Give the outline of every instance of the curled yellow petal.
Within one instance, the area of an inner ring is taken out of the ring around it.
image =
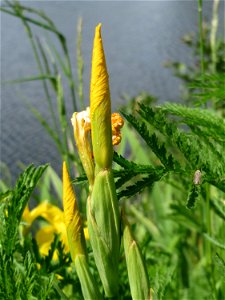
[[[101,23],[96,27],[93,47],[92,62],[91,80],[90,95],[90,107],[91,119],[92,141],[93,151],[96,164],[101,168],[107,168],[111,167],[112,161],[113,150],[112,149],[112,140],[111,117],[111,107],[109,85],[108,75],[107,71],[105,58],[102,41],[101,34]]]
[[[104,52],[101,35],[101,24],[100,24],[96,27],[93,48],[92,61],[91,84],[91,92],[90,96],[91,106],[91,118],[96,109],[101,105],[105,98],[109,101],[110,101],[110,94],[109,87],[108,76],[105,58]],[[106,105],[106,109],[110,106],[110,102],[108,105]]]
[[[85,242],[84,238],[84,234],[82,226],[82,222],[75,194],[73,190],[70,177],[67,168],[65,161],[63,164],[63,200],[64,214],[65,224],[67,229],[67,233],[70,250],[72,259],[75,260],[76,256],[80,254],[86,254]]]
[[[90,143],[90,133],[91,129],[90,114],[90,110],[88,106],[85,111],[78,112],[80,113],[75,112],[72,117],[71,120],[74,130],[74,135],[78,151],[83,167],[88,178],[88,179],[90,186],[92,186],[94,181],[94,164],[91,146]]]

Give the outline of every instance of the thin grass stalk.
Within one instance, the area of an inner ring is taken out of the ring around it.
[[[4,12],[22,19],[23,22],[28,22],[38,26],[44,29],[52,32],[56,34],[58,38],[64,53],[66,61],[67,67],[67,72],[65,72],[66,77],[68,78],[71,96],[72,100],[73,110],[77,111],[76,97],[75,94],[75,84],[73,80],[72,69],[68,50],[65,37],[56,28],[53,22],[48,19],[45,15],[45,14],[39,12],[38,10],[32,9],[32,13],[36,14],[40,17],[44,18],[45,21],[48,20],[49,25],[41,22],[29,17],[25,16],[24,15],[20,13],[18,15],[18,9],[15,8],[18,7],[21,11],[21,6],[19,2],[14,3],[16,4],[11,4],[10,1],[6,1],[10,8],[14,10],[15,12],[9,10],[1,6],[1,10]],[[26,7],[22,7],[23,10],[31,11],[28,9]]]
[[[64,120],[63,116],[61,116],[62,112],[64,112],[65,111],[63,107],[60,109],[59,115],[60,113],[60,119],[61,127],[63,134],[63,147],[65,150],[64,149],[62,153],[62,147],[59,148],[61,153],[62,154],[64,159],[68,162],[68,156],[64,153],[68,153],[67,139],[64,123],[66,122],[63,122]],[[27,28],[28,36],[29,38],[33,49],[36,61],[41,72],[42,74],[43,72],[43,70],[36,46],[34,41],[33,38],[32,32],[29,26],[25,21],[24,23],[26,30]],[[55,127],[55,131],[57,132],[58,131],[57,128],[56,118],[54,112],[49,94],[47,85],[45,81],[46,80],[43,80],[43,84],[44,90],[46,94],[47,100],[49,107],[50,112],[52,116]],[[62,102],[60,93],[59,95],[58,93],[60,92],[57,93],[58,103]],[[59,104],[59,106],[62,106],[62,104]]]
[[[48,89],[47,83],[46,83],[44,79],[43,84],[43,85],[46,96],[49,106],[50,113],[52,118],[53,122],[56,132],[59,132],[59,129],[57,124],[56,115],[55,115],[53,107],[50,96]],[[45,69],[47,72],[47,74],[51,75],[51,72],[48,63],[48,61],[43,48],[41,44],[39,39],[37,37],[37,44],[38,46],[44,62]],[[42,66],[40,61],[40,66],[41,68],[40,70],[43,74],[43,71]],[[54,89],[54,85],[51,80],[51,82]]]
[[[63,148],[61,142],[58,137],[57,133],[53,130],[42,116],[39,111],[35,108],[33,106],[29,105],[29,108],[31,111],[35,116],[40,123],[46,130],[53,139],[55,142],[59,152],[63,157]]]
[[[211,48],[212,69],[212,70],[215,74],[216,69],[217,59],[216,47],[217,49],[216,40],[216,36],[218,28],[218,12],[220,0],[214,0],[213,3],[213,10],[211,24],[210,44]]]
[[[204,41],[203,28],[202,11],[202,0],[198,0],[198,16],[199,34],[200,50],[200,54],[201,62],[200,60],[201,68],[201,74],[204,75],[205,66],[204,65]]]
[[[20,8],[25,11],[36,14],[39,16],[48,23],[49,23],[50,26],[56,29],[55,25],[51,19],[42,11],[39,11],[30,7],[27,7],[20,4],[18,0],[12,0],[16,3],[19,4]],[[5,0],[5,1],[11,8],[13,5],[9,0]]]
[[[56,63],[46,42],[41,42],[39,37],[37,37],[36,40],[41,56],[44,64],[45,70],[47,74],[52,75],[52,72],[54,77],[59,73],[58,70]],[[56,86],[54,82],[51,82],[53,91],[56,91]],[[48,59],[50,59],[50,62],[53,68],[53,73],[51,70]],[[49,58],[47,56],[48,54]]]
[[[24,25],[30,41],[38,67],[41,73],[44,74],[44,71],[35,41],[34,42],[32,31],[28,23],[32,23],[46,30],[51,31],[57,35],[63,49],[64,54],[66,58],[67,68],[63,63],[64,67],[64,72],[68,79],[72,97],[73,106],[76,108],[75,87],[72,77],[72,73],[70,60],[68,51],[65,39],[63,35],[57,30],[53,22],[43,13],[36,10],[21,6],[19,2],[13,4],[8,1],[6,1],[10,8],[14,10],[14,13],[7,10],[3,8],[2,10],[21,19]],[[66,116],[61,116],[62,110],[66,115],[64,98],[61,100],[64,102],[59,105],[63,106],[59,113],[60,122],[62,130],[64,150],[62,150],[62,147],[58,147],[64,159],[68,162],[68,153],[69,151],[67,143],[67,137],[66,121]],[[47,84],[43,79],[43,86],[49,108],[54,125],[54,129],[59,135],[59,131],[56,118],[52,104]],[[34,13],[42,18],[48,22],[49,26],[40,22],[34,20],[26,17],[23,13],[23,10]],[[44,51],[39,41],[37,43],[44,62],[45,63],[46,71],[49,72],[50,70],[47,63],[46,66],[47,59],[45,55]],[[53,88],[57,94],[57,86],[53,84]],[[57,95],[58,101],[59,104],[59,94]],[[50,133],[49,129],[50,127],[48,124],[48,132]],[[48,122],[45,122],[45,129]],[[42,119],[41,124],[44,125]],[[51,131],[51,135],[53,138],[52,131]],[[72,138],[71,133],[69,138]]]
[[[212,229],[212,216],[210,198],[210,184],[208,183],[206,183],[206,223],[207,231],[209,236],[213,236]],[[215,299],[217,298],[216,294],[217,294],[215,286],[216,284],[215,274],[214,269],[214,265],[212,259],[213,255],[212,251],[213,251],[211,242],[209,241],[207,241],[207,255],[208,255],[207,259],[212,276],[211,277],[211,284],[212,292],[214,295]]]
[[[64,149],[63,153],[63,157],[67,164],[69,159],[68,156],[69,151],[68,146],[67,128],[66,111],[64,99],[63,89],[60,75],[58,75],[57,80],[57,99],[58,109],[60,124],[62,132],[62,137],[63,149]]]
[[[74,82],[73,79],[71,64],[68,50],[65,37],[61,34],[57,36],[61,44],[61,46],[63,50],[66,61],[66,63],[64,63],[60,55],[53,44],[49,41],[49,44],[53,50],[56,57],[58,61],[61,66],[65,76],[67,77],[69,83],[70,93],[71,94],[73,110],[77,112],[77,108],[75,92],[76,87]]]
[[[82,31],[83,23],[82,18],[79,18],[77,28],[77,53],[78,77],[79,82],[78,91],[80,102],[81,107],[82,111],[84,108],[83,89],[83,75],[84,63],[82,55],[82,51],[81,47],[82,43]]]
[[[200,48],[201,66],[201,74],[203,77],[205,73],[204,56],[204,42],[203,29],[202,10],[202,0],[198,0],[198,4],[199,22],[199,29],[200,37],[199,35],[200,43]],[[203,207],[203,216],[206,221],[206,225],[208,233],[209,232],[211,232],[211,220],[210,203],[209,198],[210,200],[210,191],[208,185],[207,185],[205,190],[206,194],[206,205],[205,210]],[[205,244],[205,253],[207,260],[207,265],[211,268],[212,265],[211,260],[211,245],[209,241],[206,241]]]
[[[56,33],[55,31],[51,29],[52,28],[47,25],[43,24],[40,22],[28,17],[24,16],[23,18],[24,20],[34,24],[41,27],[45,29]],[[15,12],[13,12],[3,7],[0,8],[1,11],[13,16],[20,18],[22,18]]]
[[[36,62],[41,73],[42,74],[44,74],[44,72],[40,58],[38,52],[37,48],[34,41],[32,31],[26,20],[25,20],[23,15],[20,9],[20,6],[15,7],[14,5],[13,8],[16,12],[17,12],[23,23],[32,47]],[[43,80],[43,86],[47,101],[49,109],[53,122],[56,132],[58,131],[56,119],[50,97],[47,84],[45,80]]]
[[[61,126],[61,127],[63,134],[63,142],[64,146],[63,149],[60,145],[58,148],[64,159],[68,162],[68,151],[69,153],[67,142],[67,135],[65,127],[66,125],[65,116],[61,116],[62,112],[65,113],[65,103],[62,104],[63,99],[58,99],[61,98],[61,95],[57,95],[59,106],[63,108],[59,108],[59,115]],[[41,73],[44,74],[43,69],[39,55],[33,37],[32,31],[30,27],[27,22],[27,21],[24,20],[24,16],[21,13],[20,9],[18,9],[19,16],[20,16],[22,20],[26,30],[28,34],[28,37],[31,43],[31,44],[37,64]],[[58,130],[56,118],[53,108],[48,89],[46,82],[43,79],[43,85],[50,112],[52,117],[56,133]],[[46,130],[47,126],[46,128],[47,121],[44,126],[43,121],[41,123],[45,128]],[[50,132],[48,128],[47,130],[53,138],[52,131]],[[58,146],[60,142],[57,142]],[[14,5],[12,7],[15,9]],[[54,138],[54,139],[56,143],[56,139]],[[53,136],[56,137],[56,135]],[[42,50],[41,48],[40,51]],[[40,117],[39,120],[40,122]]]
[[[70,93],[71,93],[73,109],[75,111],[77,111],[76,97],[75,94],[75,84],[73,80],[73,78],[71,64],[68,49],[65,40],[65,38],[61,41],[63,49],[64,49],[64,54],[65,56],[68,69],[68,73],[67,77],[69,81]]]

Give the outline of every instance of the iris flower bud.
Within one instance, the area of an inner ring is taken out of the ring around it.
[[[81,216],[79,211],[75,193],[74,193],[70,178],[65,161],[63,164],[63,198],[64,216],[64,220],[67,230],[68,239],[72,260],[75,261],[76,256],[80,254],[86,255],[86,250],[84,234],[82,224]]]
[[[65,162],[63,164],[63,199],[64,213],[65,223],[67,230],[68,240],[72,259],[75,264],[76,269],[81,285],[82,293],[85,300],[96,299],[103,299],[98,289],[95,279],[89,269],[87,258],[85,241],[84,234],[82,226],[82,222],[77,203],[75,193],[74,193],[69,174]]]
[[[129,224],[123,213],[123,241],[127,267],[130,287],[131,291],[132,299],[135,300],[139,300],[141,299],[146,300],[150,299],[150,294],[149,281],[145,264],[140,250],[137,243],[133,238]]]
[[[111,167],[113,154],[112,141],[111,116],[111,106],[109,84],[108,76],[101,35],[101,23],[96,28],[95,33],[93,49],[92,60],[91,83],[90,90],[90,109],[91,121],[92,143],[94,156],[96,164],[101,168],[106,168]]]
[[[101,23],[96,28],[94,41],[92,62],[90,107],[92,139],[93,152],[95,161],[95,176],[93,188],[88,199],[87,208],[87,212],[88,228],[95,261],[97,266],[106,296],[111,297],[116,296],[118,291],[118,269],[120,241],[120,219],[118,203],[112,169],[112,158],[113,154],[112,145],[111,108],[109,88],[108,76],[101,36]]]

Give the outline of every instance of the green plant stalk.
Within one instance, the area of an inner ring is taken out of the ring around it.
[[[128,273],[130,287],[131,291],[132,299],[134,300],[145,299],[149,299],[150,289],[149,285],[149,281],[146,267],[140,250],[137,244],[132,235],[130,227],[123,213],[122,215],[123,223],[123,236],[124,250],[125,254]]]
[[[42,116],[38,110],[30,105],[29,104],[29,108],[36,118],[45,129],[52,138],[56,144],[56,146],[60,154],[63,156],[64,151],[60,140],[56,132],[53,130]]]
[[[200,49],[201,66],[201,74],[204,75],[205,66],[204,65],[204,43],[203,28],[202,11],[202,0],[198,0],[198,15],[199,21],[198,19],[199,23],[199,33]]]
[[[69,55],[68,50],[65,39],[63,35],[59,33],[58,34],[56,33],[59,40],[65,56],[65,64],[61,57],[59,53],[56,49],[54,45],[49,41],[49,44],[53,50],[56,57],[58,61],[61,66],[65,76],[67,77],[69,84],[70,91],[72,102],[73,110],[76,111],[77,111],[76,97],[75,92],[76,87],[75,84],[73,80],[71,64]]]
[[[212,259],[212,245],[210,241],[208,239],[206,244],[207,248],[207,262],[212,275],[211,274],[212,285],[211,283],[212,288],[212,292],[214,293],[215,300],[217,298],[216,295],[216,287],[215,289],[216,281],[215,276],[214,267]],[[209,183],[206,183],[206,225],[207,231],[209,236],[212,236],[212,231],[211,214],[210,195],[210,187]]]
[[[56,132],[59,132],[59,130],[56,117],[52,103],[48,89],[48,86],[45,80],[43,82],[44,89],[48,103],[51,115]],[[51,76],[52,76],[51,72],[46,55],[42,45],[39,39],[40,38],[36,38],[38,47],[41,54],[45,69],[46,72]],[[54,80],[50,80],[50,82],[54,90],[55,90],[55,84]],[[43,72],[43,70],[42,65],[40,60],[40,65],[41,69],[40,70],[42,74]],[[34,45],[35,47],[35,42]]]
[[[67,47],[65,41],[63,44],[63,47],[65,54],[68,70],[68,76],[70,91],[72,99],[73,110],[76,111],[77,111],[76,97],[75,92],[75,84],[73,80],[72,70],[71,65],[70,59]]]
[[[210,187],[208,183],[206,183],[206,208],[205,212],[206,224],[207,231],[209,235],[210,237],[212,233],[211,226],[211,218],[210,201]],[[207,243],[207,256],[208,264],[211,265],[212,263],[212,254],[211,243]]]
[[[84,109],[83,89],[83,75],[84,61],[83,61],[81,45],[82,45],[82,27],[83,25],[82,18],[79,18],[77,28],[77,55],[78,73],[78,79],[79,81],[78,92],[80,100],[81,109]]]
[[[56,90],[57,94],[59,113],[59,115],[61,126],[63,137],[63,147],[64,148],[60,147],[60,152],[63,157],[63,160],[66,160],[68,163],[68,153],[69,151],[67,143],[67,132],[65,119],[66,119],[65,113],[66,115],[64,100],[58,90]],[[12,9],[14,9],[15,13],[15,16],[19,17],[22,21],[26,30],[29,39],[31,44],[38,67],[41,73],[43,74],[43,69],[39,55],[34,41],[32,32],[30,26],[28,25],[28,21],[24,16],[21,11],[21,6],[17,4],[15,5],[11,5]],[[53,108],[48,89],[46,82],[43,79],[43,86],[45,93],[47,101],[52,118],[54,126],[54,130],[58,133],[58,130],[56,118]],[[43,56],[42,48],[40,46],[40,50]],[[72,72],[68,72],[69,75]],[[35,25],[42,26],[38,24],[37,24]],[[62,47],[66,49],[68,48],[64,47]],[[68,65],[70,66],[69,62]],[[56,86],[59,87],[59,85]]]
[[[59,118],[62,132],[63,142],[63,146],[64,150],[63,155],[64,160],[68,163],[69,158],[68,157],[69,150],[68,147],[67,127],[66,112],[64,97],[62,84],[61,83],[61,79],[59,75],[57,78],[57,99]]]
[[[213,11],[211,23],[211,29],[210,40],[211,52],[212,66],[212,70],[214,74],[216,71],[217,58],[216,45],[216,37],[218,26],[218,14],[219,4],[220,0],[214,0],[213,3]]]
[[[40,58],[38,53],[37,48],[34,41],[32,31],[26,20],[20,10],[18,6],[17,10],[13,5],[13,9],[14,9],[17,11],[19,19],[20,17],[23,23],[29,39],[32,47],[35,59],[37,63],[39,69],[42,74],[44,73]],[[47,85],[45,80],[43,80],[43,86],[47,101],[52,118],[53,122],[56,132],[58,131],[56,119],[50,97]]]
[[[77,257],[75,259],[75,265],[76,269],[81,285],[82,293],[85,300],[91,300],[91,299],[95,300],[100,300],[103,298],[102,297],[98,289],[98,285],[96,283],[94,278],[89,269],[89,268],[87,261],[87,257],[86,259],[85,255],[77,255]]]
[[[120,244],[119,235],[120,231],[119,212],[113,175],[111,170],[101,170],[96,174],[92,192],[87,202],[87,214],[89,234],[95,260],[104,289],[107,298],[113,297],[117,295],[118,289],[118,275],[119,252]]]
[[[10,8],[14,10],[14,12],[4,8],[5,7],[1,7],[1,10],[4,12],[19,18],[24,22],[27,24],[27,22],[31,23],[44,29],[56,34],[59,40],[65,56],[66,61],[67,69],[65,73],[69,81],[70,93],[71,93],[73,109],[75,111],[77,111],[77,109],[75,91],[75,84],[73,80],[71,63],[70,60],[68,49],[66,43],[65,37],[58,31],[54,24],[46,15],[41,12],[37,10],[28,8],[24,6],[21,6],[18,1],[16,4],[11,4],[10,1],[6,1]],[[20,11],[21,9],[36,14],[43,19],[49,23],[47,24],[41,22],[29,17],[22,15]]]

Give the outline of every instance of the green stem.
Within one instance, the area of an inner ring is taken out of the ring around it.
[[[44,74],[43,68],[41,62],[37,49],[37,48],[34,41],[32,32],[30,27],[27,22],[26,18],[24,17],[23,13],[20,8],[20,6],[16,5],[17,6],[12,6],[15,12],[21,19],[23,23],[32,47],[35,59],[37,63],[39,70],[42,73],[40,74]],[[47,85],[45,80],[42,81],[42,82],[47,101],[49,108],[49,109],[53,122],[56,131],[57,133],[58,129],[56,119],[51,101]]]
[[[201,66],[201,74],[204,75],[205,66],[204,65],[204,40],[203,29],[202,12],[202,0],[198,0],[198,10],[199,26],[199,30],[200,46],[200,50]]]
[[[216,294],[217,294],[215,286],[216,285],[216,281],[214,275],[214,266],[212,260],[212,246],[210,241],[206,241],[206,252],[207,262],[208,268],[211,274],[211,286],[214,296],[216,300]],[[211,215],[210,192],[210,187],[209,183],[206,183],[206,215],[205,213],[206,219],[206,224],[207,232],[209,236],[212,236],[212,228]]]
[[[211,219],[210,202],[210,187],[208,183],[206,183],[206,208],[205,212],[206,222],[206,226],[208,235],[211,236],[212,231],[211,228]],[[208,265],[211,265],[212,263],[211,258],[212,260],[212,253],[211,244],[208,240],[207,242],[207,259]]]
[[[216,71],[217,56],[216,53],[216,35],[218,27],[218,14],[219,4],[220,0],[214,0],[213,5],[213,11],[211,23],[211,27],[210,42],[211,52],[212,66],[212,70],[214,74]]]
[[[58,128],[55,114],[53,108],[50,96],[47,85],[45,80],[42,81],[44,90],[46,97],[49,109],[53,122],[56,133],[58,130]],[[42,74],[44,74],[40,59],[36,48],[35,43],[33,39],[34,38],[30,39],[31,43],[34,53],[36,61],[38,65],[39,69]]]
[[[83,89],[83,68],[84,64],[82,55],[82,51],[81,47],[82,43],[82,18],[79,18],[77,28],[77,59],[78,71],[78,75],[79,85],[78,90],[80,101],[81,109],[84,109]]]
[[[69,81],[70,93],[71,93],[73,109],[75,111],[77,111],[76,97],[75,94],[75,84],[73,80],[73,77],[71,63],[69,53],[66,42],[65,38],[64,37],[60,39],[61,44],[63,49],[66,61],[67,69],[67,74],[66,74]]]

